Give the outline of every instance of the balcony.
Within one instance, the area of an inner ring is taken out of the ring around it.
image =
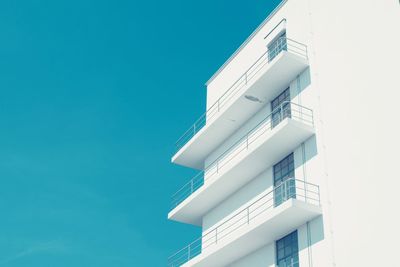
[[[199,169],[204,169],[204,159],[211,152],[246,121],[260,109],[265,103],[270,101],[282,90],[300,73],[308,66],[307,47],[303,44],[287,38],[277,38],[277,43],[272,50],[268,50],[256,60],[250,68],[202,115],[183,135],[176,143],[176,153],[172,158],[172,162],[178,164],[189,167]]]
[[[291,102],[285,102],[271,113],[262,119],[258,124],[237,142],[228,149],[205,170],[201,172],[186,184],[177,192],[172,196],[172,209],[168,216],[169,219],[200,226],[203,215],[234,192],[246,184],[252,179],[267,168],[275,163],[299,146],[304,141],[314,134],[313,119],[313,114],[312,110]]]
[[[204,234],[201,237],[168,258],[168,267],[182,266],[187,267],[216,267],[225,266],[246,255],[278,239],[321,214],[319,186],[300,180],[290,178],[269,192],[265,194],[245,208],[231,217],[221,224]]]

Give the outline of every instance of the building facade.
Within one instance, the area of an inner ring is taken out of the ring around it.
[[[395,211],[398,207],[395,188],[400,185],[394,168],[396,151],[400,149],[397,135],[400,130],[392,125],[397,120],[394,101],[399,94],[395,88],[400,89],[395,73],[398,69],[400,41],[398,31],[400,24],[399,2],[394,1],[356,1],[286,0],[280,4],[211,78],[207,83],[207,110],[183,135],[177,142],[177,149],[172,158],[173,163],[201,171],[173,195],[169,219],[202,227],[202,235],[168,258],[168,266],[230,267],[295,266],[400,266],[394,256],[399,235],[394,229],[400,221]]]

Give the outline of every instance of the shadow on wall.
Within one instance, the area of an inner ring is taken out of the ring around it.
[[[251,182],[231,195],[231,196],[209,212],[206,216],[207,217],[203,222],[203,232],[206,232],[211,229],[216,225],[224,221],[224,218],[228,218],[240,209],[245,207],[260,197],[273,189],[273,174],[271,166],[265,166],[265,169],[251,180]],[[291,90],[291,99],[295,98],[298,95],[311,84],[310,69],[306,68],[297,78],[296,82],[292,83]],[[306,141],[307,144],[305,152],[305,160],[297,163],[295,167],[296,169],[317,155],[317,148],[315,135]]]
[[[263,120],[272,112],[271,107],[271,102],[260,102],[263,103],[261,108],[244,124],[223,143],[223,147],[234,148],[236,143],[244,136],[246,135],[246,133],[261,121]],[[290,86],[290,101],[291,101],[295,98],[311,84],[310,68],[307,68],[298,76],[295,83],[291,86],[291,84],[284,86],[272,99],[276,98],[278,96]],[[226,151],[221,149],[221,145],[212,152],[207,156],[205,164],[205,169],[210,168],[218,157]],[[242,133],[231,139],[231,137],[238,133],[238,132]],[[251,126],[249,126],[248,122],[251,122]],[[262,114],[260,117],[260,112]],[[244,130],[244,128],[248,130]]]
[[[299,242],[299,250],[306,249],[309,245],[313,245],[320,241],[324,240],[323,214],[309,222],[310,230],[308,234],[307,243]],[[304,154],[304,161],[295,161],[295,168],[301,167],[315,157],[318,153],[317,144],[315,135],[311,136],[305,143],[306,144]]]
[[[299,251],[303,250],[304,249],[308,249],[309,246],[312,246],[317,243],[323,240],[324,238],[323,216],[324,215],[321,215],[309,222],[309,231],[307,235],[308,235],[307,242],[299,242]]]
[[[235,192],[229,197],[225,200],[219,205],[210,211],[207,215],[207,220],[203,220],[203,231],[206,232],[214,227],[218,222],[222,223],[224,221],[224,218],[228,219],[234,214],[244,208],[252,202],[259,198],[262,195],[273,189],[272,171],[267,170],[266,172],[265,170],[259,174],[244,187]]]
[[[275,252],[275,244],[270,244],[268,245],[263,247],[230,264],[229,267],[243,267],[256,266],[271,267],[275,267],[276,262],[275,257],[276,259]]]
[[[294,83],[290,84],[292,85],[290,88],[290,101],[293,101],[293,99],[299,96],[311,83],[310,68],[308,67],[300,74],[299,74]],[[286,89],[288,88],[286,87],[284,88],[282,88],[277,96],[274,97],[276,97]]]
[[[304,142],[305,146],[304,154],[304,158],[303,160],[303,155],[299,155],[301,158],[301,160],[295,160],[295,169],[299,168],[306,164],[308,162],[318,154],[317,144],[315,135],[312,136]]]
[[[255,201],[269,192],[273,189],[273,170],[272,166],[266,166],[266,169],[259,174],[244,187],[235,192],[231,196],[209,212],[206,216],[207,216],[206,220],[203,220],[203,232],[207,232],[212,229],[216,225],[228,220],[232,216]],[[317,147],[316,139],[315,135],[305,141],[306,144],[304,160],[298,161],[295,160],[295,169],[301,167],[317,155],[318,152]]]

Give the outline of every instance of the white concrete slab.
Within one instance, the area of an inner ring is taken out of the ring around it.
[[[280,238],[294,230],[305,223],[322,214],[321,207],[295,199],[290,199],[277,207],[267,211],[241,227],[232,232],[218,243],[208,247],[202,251],[203,252],[186,263],[181,266],[185,267],[216,267],[225,266],[250,253]]]
[[[197,169],[204,169],[204,159],[219,145],[262,107],[266,103],[270,101],[284,89],[288,86],[291,81],[308,66],[308,61],[302,57],[287,51],[283,51],[268,64],[264,65],[251,80],[232,97],[220,110],[212,119],[207,121],[206,125],[189,140],[172,158],[173,163]],[[245,98],[246,94],[261,99],[263,103],[251,101]]]
[[[248,149],[224,166],[218,173],[206,181],[204,185],[196,191],[181,203],[168,214],[168,219],[200,226],[204,214],[248,182],[268,167],[275,163],[292,151],[300,144],[314,134],[314,128],[308,124],[289,118],[285,118],[281,123],[271,130],[266,132],[261,135],[250,145]]]

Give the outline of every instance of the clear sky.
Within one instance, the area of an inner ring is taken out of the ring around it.
[[[42,267],[165,266],[168,256],[200,235],[199,228],[173,222],[167,220],[171,195],[197,172],[192,170],[170,164],[174,142],[205,109],[205,93],[204,84],[279,2],[279,0],[264,0],[231,1],[227,0],[179,1],[30,0],[22,1],[2,0],[0,6],[0,267]]]

